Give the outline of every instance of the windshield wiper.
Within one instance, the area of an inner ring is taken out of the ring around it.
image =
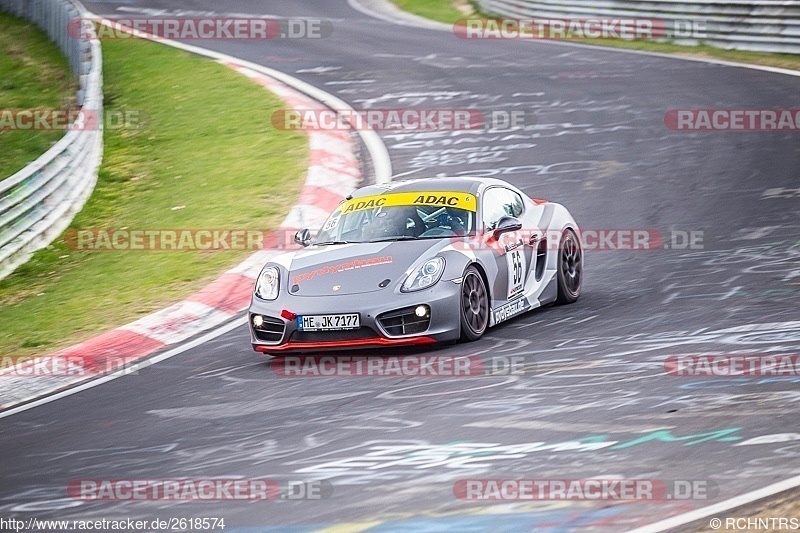
[[[418,237],[409,236],[403,235],[405,236],[399,236],[377,239],[368,242],[380,242],[397,241],[418,240]]]
[[[330,241],[320,242],[314,243],[317,245],[333,245],[350,244],[350,242],[348,241],[343,240],[340,240],[336,241]]]

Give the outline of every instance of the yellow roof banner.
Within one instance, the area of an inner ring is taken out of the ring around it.
[[[347,201],[340,205],[341,213],[346,214],[362,210],[393,206],[414,206],[418,205],[431,206],[452,207],[475,212],[477,208],[477,203],[474,195],[462,192],[424,191],[416,192],[401,192],[355,198]]]

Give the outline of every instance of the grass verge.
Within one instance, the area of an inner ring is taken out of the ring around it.
[[[308,158],[308,140],[301,132],[279,131],[271,126],[270,115],[284,104],[270,92],[221,64],[155,43],[135,39],[103,41],[105,107],[127,117],[134,112],[148,120],[137,128],[105,128],[105,151],[97,187],[89,201],[73,222],[70,229],[270,229],[278,226],[299,194]],[[85,339],[173,303],[194,292],[253,251],[99,251],[71,249],[62,237],[0,283],[0,354],[11,357],[41,354]]]
[[[11,111],[27,109],[46,109],[50,110],[69,107],[74,101],[75,88],[67,61],[54,43],[50,42],[46,34],[30,23],[0,11],[0,112],[9,115],[3,117],[4,122],[9,119]],[[36,159],[64,135],[62,131],[4,129],[0,126],[0,180],[9,177]]]
[[[397,7],[408,12],[437,21],[451,24],[458,20],[467,17],[466,13],[455,6],[462,5],[470,6],[463,0],[391,0]]]
[[[792,54],[781,54],[728,50],[705,45],[692,46],[680,45],[667,42],[614,40],[610,39],[573,39],[574,42],[671,54],[689,57],[705,58],[791,69],[800,70],[800,55]],[[471,17],[480,17],[491,18],[488,14],[479,12],[476,4],[467,0],[392,0],[395,5],[409,12],[448,24],[454,24],[457,20]],[[473,15],[466,15],[469,6],[473,7]]]

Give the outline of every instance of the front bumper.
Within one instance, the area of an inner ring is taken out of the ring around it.
[[[417,345],[421,345],[458,339],[460,335],[460,283],[442,280],[429,289],[410,293],[403,293],[392,289],[354,295],[301,297],[282,294],[276,301],[265,301],[254,297],[249,310],[248,321],[253,349],[265,353],[293,351],[310,351]],[[311,315],[359,313],[361,328],[354,330],[306,332],[298,330],[296,321],[282,317],[284,311],[297,315]],[[404,309],[411,309],[420,305],[428,305],[430,319],[425,328],[409,327],[414,333],[402,334],[403,327],[394,326],[403,319],[389,318],[385,315]],[[267,322],[266,331],[262,328],[254,329],[252,317],[257,314],[263,316]]]

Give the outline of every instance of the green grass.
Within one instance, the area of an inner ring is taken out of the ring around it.
[[[424,17],[441,22],[448,23],[453,23],[456,21],[467,17],[467,15],[455,7],[457,5],[469,5],[466,0],[461,1],[447,0],[393,0],[391,1],[401,9],[415,14]]]
[[[596,45],[640,50],[694,57],[711,58],[727,61],[745,63],[800,70],[800,55],[792,54],[779,54],[730,50],[726,50],[706,45],[692,46],[680,45],[667,42],[614,40],[610,39],[588,39],[580,40],[576,39],[573,41]],[[391,0],[400,8],[415,14],[445,23],[452,24],[458,20],[470,17],[489,17],[484,13],[480,13],[477,8],[477,4],[468,0]],[[468,16],[457,9],[458,5],[471,5],[477,14]]]
[[[59,49],[48,38],[46,34],[31,24],[0,11],[0,110],[45,109],[65,108],[72,104],[75,90],[67,60],[60,53]],[[40,156],[63,135],[64,131],[20,130],[0,130],[0,180],[9,177]]]
[[[271,113],[285,105],[272,93],[223,65],[158,44],[139,40],[104,40],[104,89],[106,108],[149,117],[140,129],[106,129],[104,157],[97,186],[90,200],[73,222],[70,229],[269,229],[279,225],[300,192],[308,157],[307,139],[303,133],[275,130],[270,123]],[[72,344],[175,302],[197,290],[252,251],[75,251],[59,239],[0,283],[0,356],[35,355]]]

